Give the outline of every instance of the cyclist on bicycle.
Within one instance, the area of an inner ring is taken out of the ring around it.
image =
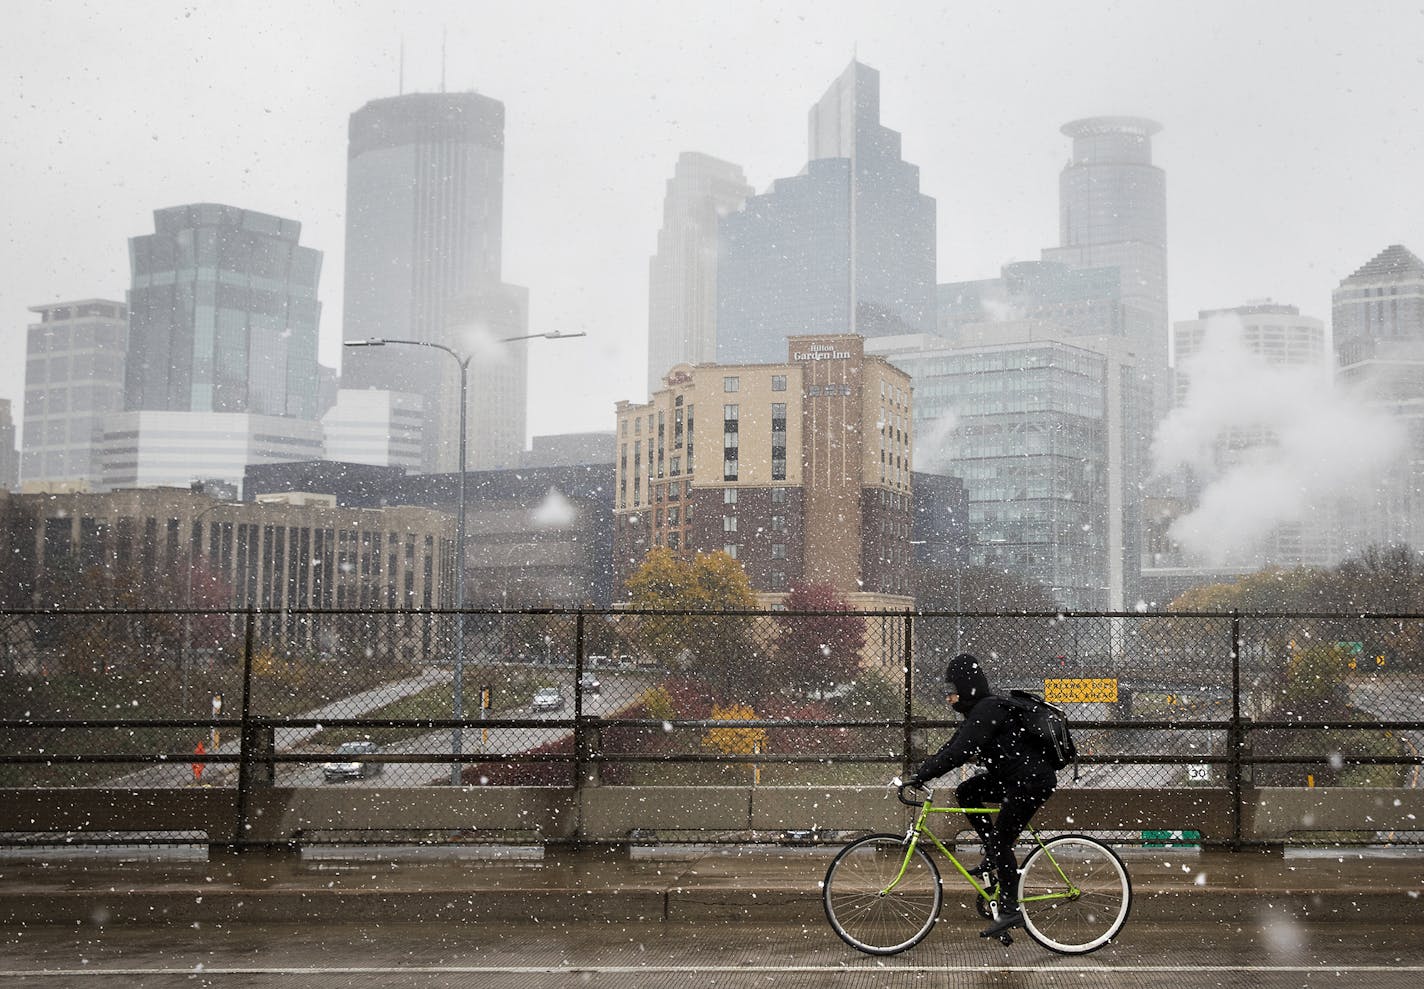
[[[1038,744],[1025,732],[1020,719],[1007,700],[994,694],[977,658],[967,653],[953,657],[946,668],[947,702],[966,718],[949,741],[920,765],[908,783],[920,789],[925,783],[973,760],[984,770],[964,781],[956,790],[957,803],[964,807],[982,807],[991,802],[1001,805],[998,815],[972,814],[966,815],[983,843],[986,859],[974,871],[998,878],[997,920],[980,935],[992,938],[1024,923],[1016,896],[1018,864],[1012,849],[1033,815],[1056,790],[1057,774]]]

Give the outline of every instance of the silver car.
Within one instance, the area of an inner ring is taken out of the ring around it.
[[[531,705],[532,711],[552,711],[561,710],[565,704],[563,694],[558,688],[546,687],[537,690],[532,699]]]
[[[334,752],[332,760],[322,765],[323,780],[329,783],[349,779],[365,778],[380,773],[384,765],[379,762],[369,762],[362,758],[379,753],[381,748],[371,740],[342,742]]]

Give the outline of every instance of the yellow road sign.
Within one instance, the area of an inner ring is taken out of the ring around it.
[[[1116,703],[1118,699],[1118,680],[1114,678],[1045,678],[1045,698],[1048,702],[1057,704],[1072,703]]]

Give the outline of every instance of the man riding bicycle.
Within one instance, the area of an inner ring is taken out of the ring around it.
[[[925,783],[973,760],[984,770],[964,781],[956,790],[957,803],[964,807],[982,807],[992,802],[1001,805],[997,815],[973,814],[966,815],[982,841],[986,860],[974,871],[998,877],[997,918],[980,936],[992,938],[1024,923],[1016,895],[1018,866],[1013,847],[1032,817],[1057,788],[1056,770],[1008,700],[993,693],[976,656],[962,653],[951,660],[946,669],[947,703],[966,718],[952,737],[920,765],[908,783],[920,789]]]

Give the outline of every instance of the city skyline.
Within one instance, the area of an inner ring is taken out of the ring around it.
[[[4,221],[12,263],[0,283],[0,305],[8,314],[0,397],[20,399],[27,308],[64,299],[117,296],[127,282],[124,243],[156,208],[214,200],[302,221],[304,242],[325,253],[321,359],[338,363],[345,120],[355,107],[402,91],[473,88],[505,103],[509,116],[504,277],[530,288],[530,329],[587,330],[591,339],[575,360],[562,352],[531,358],[531,433],[545,433],[610,419],[613,401],[645,397],[647,259],[655,246],[664,182],[680,151],[699,151],[741,163],[756,190],[804,163],[802,112],[853,56],[881,72],[886,125],[905,136],[904,158],[921,166],[921,189],[939,202],[939,282],[980,278],[1055,241],[1063,123],[1096,113],[1138,113],[1164,123],[1153,157],[1169,173],[1170,319],[1267,296],[1325,319],[1331,290],[1365,259],[1396,242],[1418,252],[1424,237],[1424,205],[1398,196],[1424,155],[1423,111],[1408,97],[1424,73],[1408,42],[1421,15],[1400,3],[1349,16],[1266,3],[1243,13],[1219,3],[1187,12],[1023,5],[1011,11],[861,16],[850,8],[772,7],[751,18],[645,10],[636,30],[573,5],[536,25],[521,12],[493,16],[447,4],[423,4],[411,20],[354,7],[348,48],[332,43],[326,14],[259,4],[258,16],[150,4],[141,41],[129,36],[131,16],[62,3],[15,11],[0,51],[12,77],[0,108],[18,154],[0,160],[1,178],[28,193]],[[63,33],[94,53],[80,69],[43,56],[42,38]],[[149,44],[192,55],[134,72],[135,51]],[[254,57],[294,69],[255,81],[245,69]],[[531,60],[530,53],[575,47],[588,58]],[[1014,37],[1015,44],[982,53],[982,37]],[[439,66],[439,24],[446,24],[446,59]],[[665,42],[696,35],[701,45]]]

